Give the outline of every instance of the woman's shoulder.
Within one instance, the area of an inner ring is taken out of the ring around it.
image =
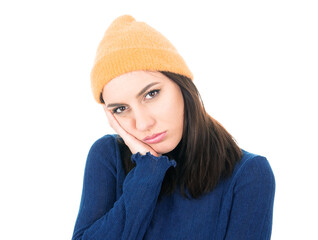
[[[242,170],[247,167],[254,166],[258,166],[263,169],[271,169],[269,162],[266,157],[258,154],[252,153],[242,149],[242,157],[238,165],[238,167],[241,171]]]
[[[115,147],[117,140],[117,135],[115,134],[107,134],[97,139],[92,145],[91,149],[96,149],[94,148],[101,149],[109,149],[107,148],[113,149]]]
[[[269,162],[266,157],[243,150],[242,151],[242,156],[241,160],[237,164],[233,172],[232,177],[232,183],[236,183],[239,181],[253,181],[256,183],[263,184],[267,183],[270,185],[274,186],[275,184],[275,180],[273,172]]]
[[[117,139],[118,135],[114,135],[108,134],[110,135],[105,135],[96,140],[92,145],[89,151],[88,155],[87,162],[91,162],[95,163],[97,162],[102,163],[108,165],[113,165],[113,167],[117,165],[117,162],[120,158],[120,154],[118,146]]]
[[[109,153],[115,153],[117,148],[117,139],[116,141],[117,135],[113,135],[109,134],[107,135],[105,135],[96,140],[92,145],[90,149],[90,153],[102,154]]]

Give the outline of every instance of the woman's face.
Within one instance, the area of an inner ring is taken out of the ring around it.
[[[184,103],[182,94],[179,86],[167,77],[159,72],[136,71],[124,74],[111,80],[103,89],[103,97],[107,109],[111,111],[121,126],[129,133],[141,141],[152,147],[157,153],[162,154],[172,151],[178,144],[182,138],[184,113]]]

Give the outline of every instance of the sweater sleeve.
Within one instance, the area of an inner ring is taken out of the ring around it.
[[[114,162],[115,157],[114,144],[103,145],[101,149],[100,144],[95,143],[92,147],[88,156],[85,169],[83,190],[80,208],[74,230],[72,240],[94,240],[105,239],[110,240],[114,239],[137,240],[142,239],[150,223],[161,187],[163,179],[168,168],[176,165],[175,160],[169,160],[166,156],[156,157],[148,153],[146,155],[136,154],[132,155],[132,161],[136,162],[136,167],[129,172],[124,181],[123,186],[123,193],[116,202],[116,168]]]
[[[234,239],[241,240],[263,240],[271,238],[273,207],[275,188],[275,179],[271,168],[266,158],[259,156],[257,156],[245,162],[237,176],[233,190],[232,206],[230,212],[230,216],[225,239],[230,240]]]

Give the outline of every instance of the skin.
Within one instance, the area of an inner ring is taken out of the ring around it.
[[[155,156],[170,152],[176,147],[182,138],[184,111],[184,103],[182,94],[178,85],[164,75],[159,72],[139,71],[135,71],[118,76],[111,80],[103,89],[102,95],[105,103],[103,107],[110,125],[122,138],[133,154],[137,153],[144,154],[148,152]],[[146,143],[145,138],[159,133],[165,133],[163,140],[157,143]]]

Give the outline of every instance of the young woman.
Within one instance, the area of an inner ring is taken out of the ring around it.
[[[98,48],[96,58],[91,75],[92,90],[96,101],[102,104],[110,125],[118,134],[105,136],[96,141],[89,151],[85,171],[82,198],[72,240],[96,239],[151,240],[188,239],[192,240],[211,239],[270,239],[271,233],[275,182],[271,168],[266,158],[241,150],[228,132],[215,120],[206,113],[198,92],[192,81],[193,76],[182,58],[170,42],[158,32],[145,23],[136,21],[130,16],[125,15],[116,19],[107,30]]]

